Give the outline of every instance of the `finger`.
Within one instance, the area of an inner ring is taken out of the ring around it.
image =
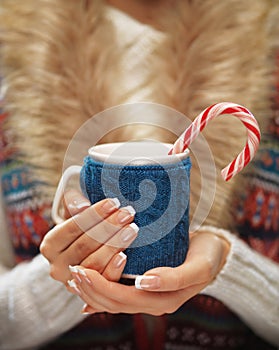
[[[71,271],[73,279],[68,281],[68,289],[74,294],[80,296],[85,303],[95,310],[101,310],[107,312],[110,310],[108,309],[114,310],[113,313],[117,310],[119,306],[118,303],[109,298],[105,297],[101,294],[95,289],[93,287],[93,281],[81,266],[75,266],[71,268]],[[108,288],[107,284],[102,282],[107,282],[102,276],[102,281],[99,281],[101,290],[107,288]],[[94,274],[101,276],[99,273],[93,270],[89,270]]]
[[[82,299],[95,310],[100,310],[111,313],[128,313],[132,314],[140,312],[158,316],[167,313],[171,313],[175,311],[189,298],[195,294],[195,290],[199,291],[202,287],[192,287],[187,290],[171,292],[155,293],[140,291],[131,286],[126,286],[115,282],[107,281],[104,277],[94,270],[84,269],[82,267],[78,267],[79,270],[83,269],[81,275],[82,282],[78,284]]]
[[[86,315],[98,313],[104,312],[104,310],[98,310],[93,308],[89,305],[88,304],[84,304],[84,305],[81,311],[82,314]]]
[[[135,287],[140,290],[156,291],[157,292],[176,291],[188,288],[193,285],[199,284],[204,282],[199,275],[202,269],[203,268],[197,267],[193,264],[189,264],[189,266],[185,266],[184,264],[176,268],[166,267],[162,267],[151,270],[140,276],[137,276],[135,282]]]
[[[98,271],[98,272],[103,273],[104,270],[109,263],[113,256],[120,252],[129,246],[135,239],[139,230],[138,226],[134,223],[126,226],[120,230],[116,232],[116,234],[97,250],[93,253],[86,257],[80,264],[87,268],[91,268]]]
[[[215,276],[219,265],[223,255],[223,242],[217,237],[211,234],[203,234],[194,236],[191,242],[187,258],[183,264],[175,268],[167,267],[160,267],[148,271],[142,276],[137,276],[135,283],[136,288],[152,291],[167,291],[182,290],[191,286],[205,283],[205,285],[211,282]]]
[[[79,192],[76,190],[72,189],[66,192],[65,192],[63,200],[64,214],[65,219],[67,219],[79,213],[90,206],[91,206],[91,204],[89,200]]]
[[[58,254],[64,250],[69,246],[76,240],[87,230],[95,226],[100,222],[116,211],[119,206],[119,201],[112,199],[106,199],[98,202],[86,209],[81,213],[77,214],[73,217],[60,224],[55,226],[44,238],[41,244],[40,249],[41,253],[50,261],[53,261]]]
[[[120,252],[114,256],[106,267],[102,274],[104,278],[105,278],[110,281],[114,281],[116,282],[120,280],[122,274],[127,260],[127,255],[122,252]]]
[[[103,220],[82,235],[61,253],[57,258],[57,262],[64,266],[73,265],[78,265],[94,252],[101,247],[125,225],[133,220],[135,211],[130,207],[125,207],[118,210],[104,220]],[[126,236],[124,233],[128,231],[130,238],[135,238],[135,231],[130,226],[123,230],[122,230],[118,236],[123,238],[123,242],[116,247],[104,248],[105,251],[110,249],[113,253],[120,250],[121,245],[125,245]],[[108,261],[101,262],[104,269]],[[97,256],[96,261],[99,255],[104,256],[101,251]]]
[[[122,249],[110,247],[110,256],[108,257],[102,252],[98,253],[97,250],[103,246],[109,238],[116,234],[125,223],[133,220],[135,210],[132,211],[129,207],[124,207],[114,213],[105,220],[102,221],[90,230],[90,234],[83,234],[67,248],[56,256],[54,261],[51,265],[50,273],[53,278],[57,280],[63,281],[67,280],[70,276],[68,268],[69,265],[80,265],[82,261],[83,261],[94,252],[96,252],[95,264],[97,269],[102,272],[108,263],[110,259],[115,253],[115,251],[119,251]],[[95,235],[98,239],[92,239]]]
[[[152,314],[162,314],[162,308],[169,304],[170,293],[161,293],[159,298],[159,293],[152,293],[140,291],[136,289],[132,286],[128,286],[106,280],[101,274],[94,270],[86,269],[78,265],[78,268],[82,282],[78,284],[81,294],[81,296],[84,301],[95,309],[102,310],[112,313],[117,313],[121,312],[130,313],[144,312]]]
[[[173,313],[182,305],[191,298],[198,293],[205,287],[204,283],[191,286],[182,290],[170,292],[151,293],[144,291],[139,291],[130,285],[130,287],[113,282],[107,281],[104,277],[94,270],[84,269],[82,267],[78,266],[81,281],[77,281],[80,296],[85,302],[87,304],[95,310],[98,310],[113,313],[128,313],[132,314],[137,313],[145,313],[157,316],[167,313]]]

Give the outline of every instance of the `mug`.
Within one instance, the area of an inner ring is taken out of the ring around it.
[[[90,148],[82,166],[74,165],[66,169],[62,176],[55,195],[52,210],[52,217],[56,223],[63,221],[59,214],[59,208],[65,187],[74,175],[78,175],[81,189],[83,193],[93,204],[105,198],[118,198],[122,206],[132,206],[136,212],[134,219],[139,228],[138,236],[125,252],[127,259],[122,278],[134,278],[155,267],[164,266],[175,267],[183,263],[187,254],[189,243],[189,213],[190,175],[191,163],[188,150],[179,154],[167,155],[173,145],[146,140],[140,141],[100,144]]]

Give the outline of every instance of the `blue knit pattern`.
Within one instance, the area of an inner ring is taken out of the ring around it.
[[[153,267],[162,266],[170,266],[174,267],[180,265],[184,262],[188,248],[189,210],[189,183],[191,163],[189,158],[174,164],[130,165],[122,166],[98,162],[87,156],[84,161],[84,165],[81,172],[81,188],[92,203],[96,202],[108,197],[112,198],[117,197],[120,201],[122,206],[131,205],[135,208],[136,213],[134,222],[139,226],[140,230],[137,238],[125,252],[128,257],[124,273],[135,275],[142,274]]]

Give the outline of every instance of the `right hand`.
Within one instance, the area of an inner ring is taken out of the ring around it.
[[[49,262],[51,267],[50,274],[54,279],[60,281],[66,285],[68,280],[73,279],[69,270],[69,266],[81,265],[99,272],[106,278],[112,281],[119,280],[125,265],[125,255],[119,254],[131,244],[137,236],[137,226],[131,224],[134,218],[134,213],[130,207],[118,208],[118,205],[112,200],[108,198],[92,205],[89,202],[84,196],[77,191],[71,190],[64,195],[65,222],[57,225],[47,233],[42,242],[40,248],[41,253]]]

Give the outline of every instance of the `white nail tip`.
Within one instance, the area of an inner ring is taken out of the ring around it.
[[[143,283],[142,285],[142,282],[143,280],[147,282],[149,280],[155,279],[154,278],[154,276],[147,276],[141,275],[143,276],[137,276],[135,280],[135,286],[137,289],[141,289],[148,288],[149,286]]]
[[[127,255],[122,252],[119,252],[118,254],[122,259],[122,261],[127,259]]]
[[[142,279],[146,276],[137,276],[135,280],[135,287],[138,289],[142,289],[141,284]]]
[[[74,280],[68,280],[67,282],[70,287],[76,289],[77,289],[77,286]]]
[[[138,224],[137,226],[135,223],[132,223],[129,225],[137,234],[139,230]]]
[[[86,274],[84,270],[76,266],[73,266],[69,265],[69,270],[74,273],[78,273],[77,274],[79,273],[81,275],[86,276]]]
[[[134,208],[133,207],[129,205],[129,206],[124,207],[123,209],[127,210],[131,215],[135,215],[136,212]]]
[[[91,205],[91,203],[86,201],[87,202],[82,202],[76,205],[75,207],[78,209],[87,208],[85,207],[90,207]]]
[[[77,273],[78,272],[76,267],[71,265],[69,265],[69,270],[72,272]]]
[[[84,310],[87,308],[88,304],[84,304],[81,310],[81,313],[85,315],[90,314],[90,313]]]
[[[110,199],[114,202],[116,208],[119,208],[121,204],[119,200],[117,199],[119,198],[114,198]]]
[[[79,273],[84,276],[87,276],[84,270],[79,268],[77,268]]]
[[[74,273],[78,273],[78,271],[77,267],[70,265],[69,266],[69,270]]]

